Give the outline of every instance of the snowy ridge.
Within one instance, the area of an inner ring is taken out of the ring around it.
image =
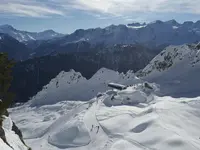
[[[76,93],[76,90],[70,92],[69,89],[75,85],[82,83],[87,80],[81,75],[81,74],[74,71],[75,70],[71,70],[68,72],[63,72],[65,71],[60,72],[56,78],[51,80],[49,84],[43,87],[43,90],[38,93],[37,94],[37,95],[32,98],[32,105],[38,105],[55,103],[61,101],[66,100],[67,97],[64,96],[66,96],[71,97],[67,94],[72,94],[72,95]]]
[[[185,91],[185,94],[181,96],[189,96],[197,95],[198,97],[198,92],[200,89],[198,84],[199,84],[198,80],[200,73],[200,49],[199,44],[189,44],[191,45],[170,46],[168,47],[159,54],[141,71],[137,73],[141,78],[150,82],[155,82],[161,85],[161,87],[162,95],[166,95],[171,94],[174,96],[179,96],[181,91],[182,95]]]
[[[104,68],[103,68],[98,71],[97,72],[91,79],[87,80],[79,73],[78,73],[73,70],[69,72],[63,72],[63,71],[54,79],[52,79],[48,85],[44,86],[42,91],[41,91],[35,96],[31,99],[32,106],[40,105],[45,104],[51,104],[62,101],[67,100],[78,100],[87,101],[94,97],[100,92],[104,92],[109,89],[107,85],[110,82],[116,82],[118,83],[131,85],[131,84],[139,82],[140,80],[130,71],[125,74],[121,74],[117,72]]]
[[[146,66],[143,70],[144,75],[146,75],[157,71],[159,72],[164,71],[170,68],[171,67],[175,66],[179,63],[182,63],[184,60],[189,62],[187,63],[190,64],[194,65],[200,61],[200,53],[199,55],[200,50],[200,49],[199,49],[193,45],[183,45],[181,46],[170,46],[168,47],[164,50],[151,61],[149,65]],[[186,59],[188,60],[185,60]]]

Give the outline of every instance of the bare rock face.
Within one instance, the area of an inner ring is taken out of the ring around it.
[[[16,132],[14,133],[17,134],[23,143],[25,144],[24,140],[23,142],[23,137],[22,133],[13,121],[12,131]]]
[[[197,49],[200,49],[200,41],[196,46]]]

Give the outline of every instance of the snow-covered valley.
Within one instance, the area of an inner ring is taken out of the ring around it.
[[[24,136],[25,142],[34,150],[116,150],[200,150],[200,98],[199,77],[200,73],[199,54],[199,49],[198,45],[184,45],[175,47],[171,46],[167,48],[157,56],[141,71],[137,73],[138,77],[131,71],[125,74],[121,74],[117,72],[103,68],[98,71],[91,79],[87,80],[79,73],[72,70],[69,72],[62,72],[38,93],[23,105],[9,109],[11,117],[22,131]],[[111,89],[106,85],[111,82],[126,85],[127,89],[119,90]]]

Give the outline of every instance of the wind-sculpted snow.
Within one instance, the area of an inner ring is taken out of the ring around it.
[[[110,150],[144,150],[141,148],[136,146],[130,142],[122,139],[123,140],[119,140],[115,142],[112,146]]]
[[[78,147],[88,145],[90,142],[91,141],[88,129],[85,126],[84,122],[82,122],[78,120],[75,119],[68,122],[62,126],[62,128],[58,131],[57,131],[50,136],[49,135],[48,142],[51,144],[57,147],[62,148]]]
[[[54,104],[37,107],[31,107],[28,103],[25,105],[10,109],[11,115],[18,125],[26,135],[26,141],[33,149],[48,150],[46,149],[55,150],[117,150],[148,150],[196,150],[200,149],[199,131],[200,125],[200,97],[194,98],[183,98],[161,97],[156,96],[155,93],[159,87],[155,84],[146,83],[141,82],[129,87],[123,91],[110,90],[87,102],[71,101],[65,101]],[[43,129],[43,125],[47,125],[44,134],[33,137],[31,131],[37,129]]]
[[[153,98],[152,95],[151,95],[154,90],[155,89],[146,89],[148,88],[144,87],[144,84],[138,84],[137,87],[129,87],[125,90],[117,92],[112,91],[108,91],[107,93],[109,96],[105,98],[106,99],[102,102],[107,106],[111,106],[124,105],[136,105],[140,103],[148,103],[146,102],[152,101]],[[138,88],[139,87],[141,88]]]

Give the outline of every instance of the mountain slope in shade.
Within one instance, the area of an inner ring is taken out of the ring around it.
[[[163,45],[169,45],[173,44],[176,45],[188,43],[193,43],[200,40],[200,21],[195,22],[185,22],[182,24],[179,23],[174,20],[167,21],[165,22],[158,20],[156,21],[151,23],[145,24],[147,23],[139,24],[141,23],[136,23],[125,25],[111,25],[105,28],[101,28],[89,29],[85,30],[81,29],[76,30],[74,33],[64,36],[64,37],[54,41],[51,42],[55,43],[59,43],[62,45],[68,43],[82,40],[87,41],[93,44],[100,43],[104,43],[105,45],[124,44],[135,44],[137,43],[142,44],[153,47]]]
[[[49,48],[53,45],[59,45],[62,47],[67,44],[76,42],[85,41],[89,42],[91,44],[97,44],[102,43],[106,45],[123,44],[138,44],[136,43],[142,44],[153,47],[164,45],[172,45],[170,44],[176,45],[188,43],[193,43],[200,40],[200,21],[194,22],[187,21],[183,23],[179,23],[174,20],[164,21],[158,20],[150,23],[134,23],[126,25],[121,24],[119,25],[111,25],[104,28],[97,28],[82,30],[84,29],[78,29],[73,33],[68,35],[64,35],[59,33],[57,33],[52,30],[48,30],[41,32],[35,33],[37,32],[31,32],[16,30],[12,26],[8,25],[4,25],[0,26],[0,32],[8,34],[18,40],[23,42],[27,41],[38,40],[49,40],[43,43],[49,44]]]
[[[24,60],[28,58],[29,56],[29,54],[30,50],[22,43],[21,43],[15,39],[6,34],[4,34],[0,33],[0,52],[4,52],[8,53],[9,58],[12,58],[16,60]]]
[[[9,25],[0,25],[0,33],[4,33],[9,35],[11,36],[17,40],[21,42],[23,42],[33,40],[46,40],[54,38],[61,37],[63,36],[63,34],[57,33],[56,32],[52,30],[48,30],[41,32],[33,32],[21,31],[16,29]]]
[[[200,70],[200,44],[189,44],[191,45],[185,44],[187,45],[174,46],[170,46],[168,47],[159,54],[140,72],[138,72],[138,75],[144,79],[153,82],[160,84],[161,88],[160,94],[163,95],[169,95],[169,94],[176,97],[183,96],[189,97],[193,97],[198,95],[200,90],[199,82]]]

